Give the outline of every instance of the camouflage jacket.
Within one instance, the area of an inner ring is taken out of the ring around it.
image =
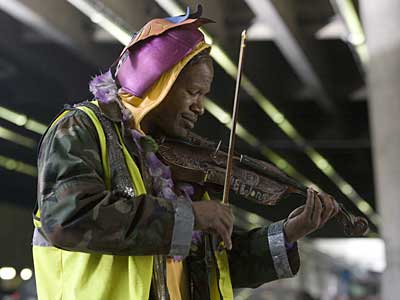
[[[42,228],[35,233],[33,244],[40,240],[53,246],[72,251],[118,255],[171,255],[171,248],[174,243],[173,234],[176,226],[183,226],[177,221],[176,206],[170,201],[156,197],[149,193],[140,196],[124,193],[118,190],[108,190],[105,185],[98,136],[93,123],[84,112],[74,109],[67,114],[46,132],[42,140],[38,158],[38,205],[41,212]],[[297,247],[287,250],[285,246],[281,221],[268,226],[256,229],[249,232],[234,232],[232,237],[233,245],[232,251],[228,252],[231,279],[234,288],[243,287],[256,287],[262,284],[279,278],[290,277],[297,273],[299,266],[299,259]],[[120,120],[119,108],[112,104],[101,106],[105,116],[113,121]],[[202,262],[196,270],[196,263],[188,270],[195,278],[208,273]],[[143,166],[135,147],[127,147],[135,159],[145,181]],[[187,260],[195,262],[194,255],[191,251]],[[178,252],[173,255],[185,254],[185,250]],[[131,141],[124,139],[127,146]],[[200,278],[199,282],[208,283]]]

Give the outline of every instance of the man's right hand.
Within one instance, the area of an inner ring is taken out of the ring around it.
[[[213,234],[220,236],[224,243],[226,248],[230,250],[232,247],[231,236],[233,229],[233,223],[234,217],[231,208],[227,205],[222,204],[216,201],[197,201],[192,203],[192,205],[195,217],[195,230],[199,230],[209,232]]]

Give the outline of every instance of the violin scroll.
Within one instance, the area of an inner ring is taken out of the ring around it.
[[[348,212],[344,206],[342,205],[344,204],[339,204],[340,206],[340,213],[336,216],[336,220],[343,225],[344,231],[344,233],[348,236],[353,237],[357,237],[364,236],[369,232],[369,228],[368,221],[364,218],[359,216],[355,216]]]

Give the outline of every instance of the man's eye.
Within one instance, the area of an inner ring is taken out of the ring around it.
[[[195,96],[199,94],[199,91],[195,90],[188,90],[188,93],[193,96]]]

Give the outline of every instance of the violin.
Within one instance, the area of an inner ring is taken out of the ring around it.
[[[160,159],[171,168],[172,176],[174,181],[188,182],[202,188],[202,190],[213,189],[224,186],[224,182],[228,155],[224,151],[220,150],[220,145],[192,133],[184,140],[163,137],[158,141],[159,145],[158,152]],[[243,155],[233,155],[233,164],[230,181],[230,190],[243,198],[257,203],[261,205],[273,206],[291,194],[297,194],[307,198],[307,188],[289,176],[274,165],[270,163]],[[344,232],[347,236],[364,236],[369,230],[368,221],[363,217],[354,215],[347,211],[343,204],[339,204],[339,212],[334,218],[343,226]]]

